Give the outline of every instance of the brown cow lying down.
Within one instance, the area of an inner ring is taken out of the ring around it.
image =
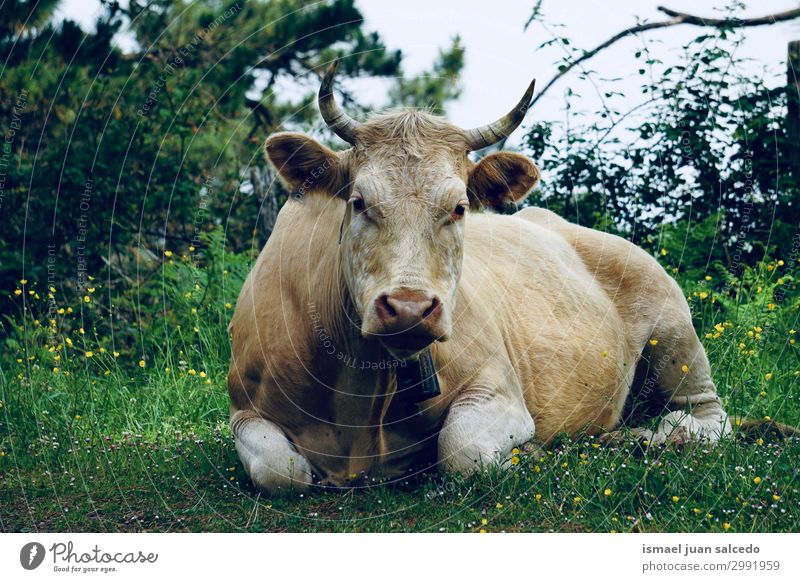
[[[360,124],[338,108],[331,91],[334,63],[320,90],[319,108],[330,128],[353,147],[338,153],[299,133],[278,133],[267,139],[266,153],[290,188],[301,193],[282,208],[273,232],[242,289],[231,325],[233,359],[228,376],[232,430],[240,459],[255,485],[266,492],[322,484],[339,486],[400,477],[429,466],[460,474],[507,463],[512,449],[533,439],[544,444],[559,432],[599,434],[616,428],[636,377],[641,396],[672,408],[655,431],[637,430],[650,443],[696,439],[712,443],[732,430],[711,378],[708,360],[695,332],[682,290],[651,256],[621,238],[568,223],[549,211],[530,207],[511,216],[472,211],[523,199],[538,180],[539,170],[527,157],[500,151],[473,163],[467,153],[489,146],[511,133],[521,122],[533,91],[533,84],[515,109],[492,125],[465,131],[427,113],[408,111],[378,115]],[[434,363],[441,394],[425,399],[397,379],[419,371],[418,359]]]

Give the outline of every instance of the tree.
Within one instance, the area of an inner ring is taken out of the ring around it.
[[[733,270],[766,254],[777,245],[787,245],[798,222],[797,199],[800,177],[789,168],[795,146],[787,135],[786,84],[771,87],[764,77],[744,77],[736,49],[743,40],[741,28],[799,16],[800,10],[751,20],[737,18],[735,14],[723,19],[709,20],[661,9],[674,17],[660,26],[690,24],[712,28],[686,45],[679,61],[663,64],[649,42],[633,56],[641,80],[641,101],[622,110],[610,105],[587,123],[574,123],[579,117],[570,113],[571,125],[534,123],[526,137],[526,148],[543,166],[547,181],[529,202],[550,207],[574,222],[616,232],[652,250],[673,250],[680,263],[701,269],[715,260]],[[554,78],[539,93],[533,102],[566,73],[623,36],[654,28],[643,24],[622,32],[589,52],[574,51]],[[612,104],[616,94],[613,81],[598,81],[601,94]],[[574,94],[567,90],[568,114]]]
[[[262,201],[240,186],[262,161],[261,145],[268,134],[281,127],[310,128],[318,121],[314,99],[320,74],[334,57],[342,58],[341,77],[398,77],[402,53],[387,49],[378,34],[365,30],[363,19],[353,0],[274,0],[266,2],[133,0],[126,5],[108,0],[93,32],[85,33],[70,19],[57,25],[50,22],[56,3],[15,1],[1,6],[0,47],[7,63],[0,79],[0,131],[14,136],[5,154],[0,215],[4,225],[0,251],[0,286],[9,290],[19,278],[50,282],[61,291],[80,293],[89,275],[102,276],[110,285],[109,302],[159,266],[165,250],[200,249],[203,233],[224,223],[232,249],[250,248]],[[112,40],[122,29],[132,34],[136,49],[125,53]],[[454,95],[433,84],[430,90],[444,100]],[[457,74],[460,61],[444,63],[448,74]],[[345,95],[349,107],[360,108],[355,96]],[[12,309],[4,293],[0,310]]]

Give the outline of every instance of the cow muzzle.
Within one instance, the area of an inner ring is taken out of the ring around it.
[[[367,331],[369,335],[377,337],[395,355],[411,355],[422,350],[434,341],[446,339],[446,331],[443,325],[444,306],[436,294],[407,288],[400,288],[388,293],[382,293],[374,301],[372,307],[374,316]]]

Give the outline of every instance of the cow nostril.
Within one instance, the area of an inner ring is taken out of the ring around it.
[[[376,301],[376,306],[381,319],[392,319],[397,316],[397,312],[391,304],[388,294],[382,294]]]
[[[440,300],[435,296],[433,296],[430,301],[430,306],[425,310],[423,314],[423,318],[427,318],[436,311],[440,304]]]

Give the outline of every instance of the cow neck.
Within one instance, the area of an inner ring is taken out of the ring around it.
[[[308,304],[313,305],[319,316],[321,329],[328,335],[337,353],[354,354],[361,351],[364,342],[360,334],[360,318],[355,309],[346,281],[343,269],[343,257],[339,240],[346,207],[344,202],[340,200],[335,213],[331,212],[330,201],[313,197],[303,202],[310,205],[306,210],[313,218],[315,233],[313,247],[310,251],[318,258],[313,274],[306,287],[308,295]]]

